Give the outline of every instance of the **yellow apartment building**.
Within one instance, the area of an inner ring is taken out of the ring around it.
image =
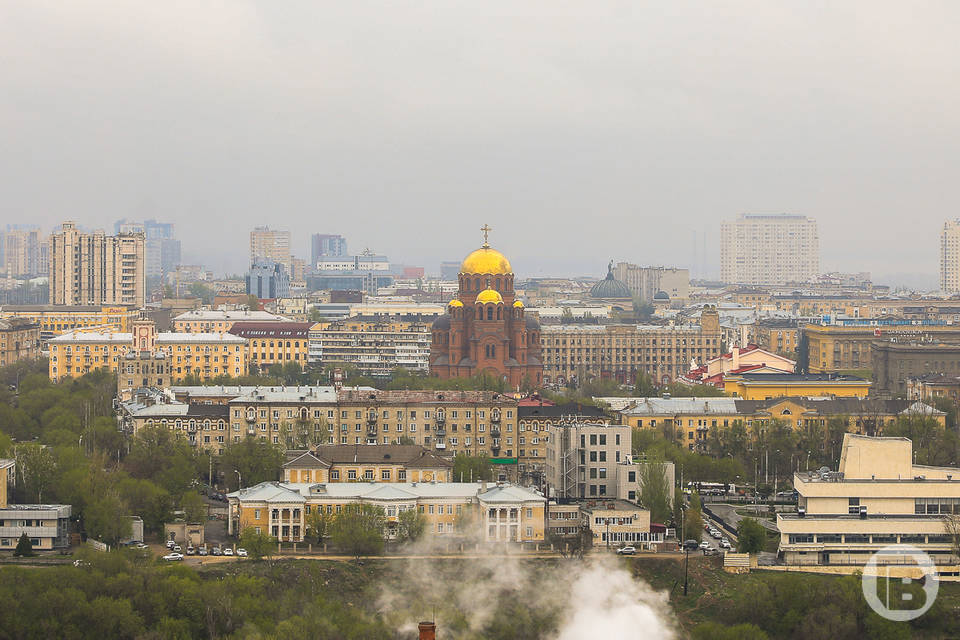
[[[244,338],[247,342],[247,362],[251,373],[264,371],[272,365],[277,364],[283,365],[291,362],[303,368],[307,365],[308,343],[311,323],[283,322],[235,322],[229,330],[229,334]]]
[[[780,532],[780,553],[787,564],[803,566],[833,566],[862,567],[878,549],[894,544],[911,545],[930,555],[940,572],[954,573],[958,570],[957,559],[952,553],[952,538],[945,526],[945,519],[960,515],[960,469],[951,467],[935,467],[913,464],[912,442],[905,438],[874,438],[846,433],[843,443],[838,470],[797,473],[794,477],[794,485],[799,494],[797,514],[778,514],[777,525]],[[878,555],[878,564],[903,564],[903,555]]]
[[[38,358],[40,354],[40,337],[38,325],[29,321],[16,319],[17,320],[0,320],[0,367],[24,360],[32,360]]]
[[[960,341],[960,324],[930,323],[918,320],[882,320],[860,319],[829,325],[807,324],[801,328],[807,340],[810,373],[831,373],[872,368],[871,343],[877,340],[887,341],[891,340],[933,343],[955,343]]]
[[[173,331],[180,333],[228,333],[235,323],[240,322],[249,323],[290,322],[289,318],[263,311],[235,310],[224,311],[202,309],[185,312],[174,318],[172,324]]]
[[[131,322],[141,315],[135,306],[100,306],[22,305],[4,305],[0,310],[0,319],[6,320],[21,319],[38,325],[41,339],[46,340],[63,333],[80,329],[98,329],[103,331],[130,332]]]
[[[545,538],[546,499],[533,490],[509,484],[426,482],[386,483],[372,482],[300,483],[267,482],[229,494],[228,534],[235,535],[248,528],[275,536],[282,542],[304,542],[309,515],[321,510],[334,517],[350,504],[368,504],[383,508],[386,521],[384,536],[387,540],[396,538],[400,513],[416,509],[426,520],[426,537],[437,540],[464,541],[493,544],[543,542]]]
[[[283,481],[288,483],[335,482],[452,482],[452,461],[448,458],[441,457],[418,445],[333,445],[316,447],[306,450],[287,450],[285,462],[282,467]]]
[[[761,400],[779,397],[800,396],[866,397],[870,392],[871,382],[854,376],[834,374],[810,374],[747,373],[728,376],[724,379],[724,391],[729,395],[749,400]]]

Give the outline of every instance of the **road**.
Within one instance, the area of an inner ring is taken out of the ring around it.
[[[716,503],[707,505],[711,510],[716,513],[718,517],[722,518],[729,524],[738,529],[740,520],[744,517],[736,512],[736,509],[745,507],[745,505],[715,504]],[[775,523],[768,520],[764,517],[758,517],[757,521],[768,530],[776,532],[778,531]]]

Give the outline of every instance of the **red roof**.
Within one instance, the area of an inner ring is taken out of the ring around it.
[[[518,407],[541,406],[549,407],[554,405],[555,403],[543,398],[537,394],[520,399],[517,403]]]

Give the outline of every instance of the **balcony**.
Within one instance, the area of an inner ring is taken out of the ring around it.
[[[435,444],[435,448],[439,450],[445,450],[447,445],[443,442],[436,442]]]

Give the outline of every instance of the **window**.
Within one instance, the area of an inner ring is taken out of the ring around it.
[[[381,479],[389,481],[391,478],[391,473],[389,469],[383,469],[381,473]]]
[[[357,471],[352,469],[348,471],[348,479],[353,480],[357,479]]]
[[[860,514],[860,498],[848,498],[848,514]]]

